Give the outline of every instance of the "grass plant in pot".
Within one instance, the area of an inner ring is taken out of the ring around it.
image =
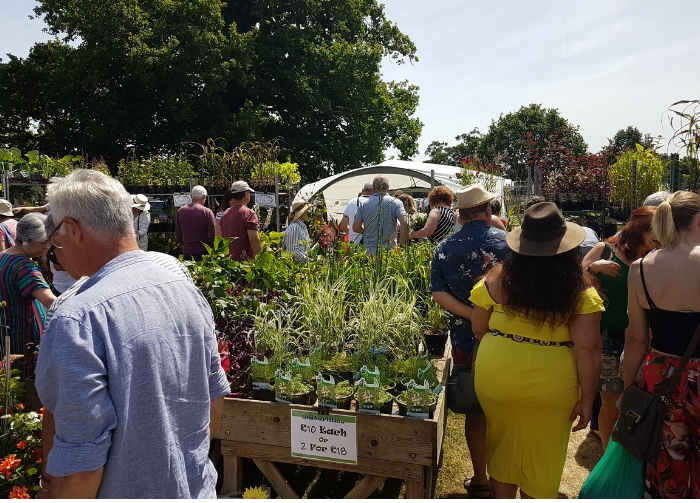
[[[304,381],[301,376],[292,376],[290,372],[285,373],[277,370],[274,387],[275,393],[275,401],[286,403],[290,403],[302,405],[310,405],[315,399],[312,385]]]
[[[446,313],[444,309],[432,299],[427,299],[427,317],[428,331],[424,332],[425,345],[430,355],[443,355],[448,334],[448,328],[446,318]]]
[[[379,382],[375,380],[374,383],[369,384],[363,379],[361,379],[358,387],[355,392],[355,398],[357,402],[357,408],[359,412],[375,414],[391,414],[393,405],[393,395],[381,389]]]
[[[326,380],[320,373],[317,377],[317,393],[319,406],[349,410],[354,392],[356,387],[346,380],[336,383],[332,376]]]
[[[409,388],[398,395],[396,399],[399,409],[399,415],[413,417],[424,419],[432,419],[437,404],[438,396],[430,391],[430,389],[418,390],[414,388]]]

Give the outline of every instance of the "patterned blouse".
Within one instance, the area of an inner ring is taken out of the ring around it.
[[[38,341],[44,331],[45,307],[33,297],[32,293],[36,290],[42,288],[49,288],[38,266],[24,255],[11,255],[3,253],[0,256],[0,297],[8,303],[5,311],[11,339],[11,345],[10,350],[12,354],[24,354],[25,344]]]

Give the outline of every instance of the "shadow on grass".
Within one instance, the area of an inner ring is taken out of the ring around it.
[[[600,439],[593,433],[589,432],[585,439],[580,444],[574,456],[574,458],[579,465],[585,468],[590,472],[595,466],[603,455],[602,444]]]

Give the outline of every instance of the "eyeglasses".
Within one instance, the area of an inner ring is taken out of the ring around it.
[[[57,233],[65,221],[63,219],[54,230],[49,237],[49,240],[54,248],[58,249],[62,249],[62,245],[58,244],[55,240],[58,236],[57,237]]]
[[[55,245],[52,244],[47,254],[47,257],[51,263],[52,262],[55,265],[61,265],[57,258],[55,254],[55,249],[56,249]]]

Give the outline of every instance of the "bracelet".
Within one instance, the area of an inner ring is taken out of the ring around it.
[[[595,274],[592,270],[590,266],[590,265],[586,267],[586,271],[592,274]]]

